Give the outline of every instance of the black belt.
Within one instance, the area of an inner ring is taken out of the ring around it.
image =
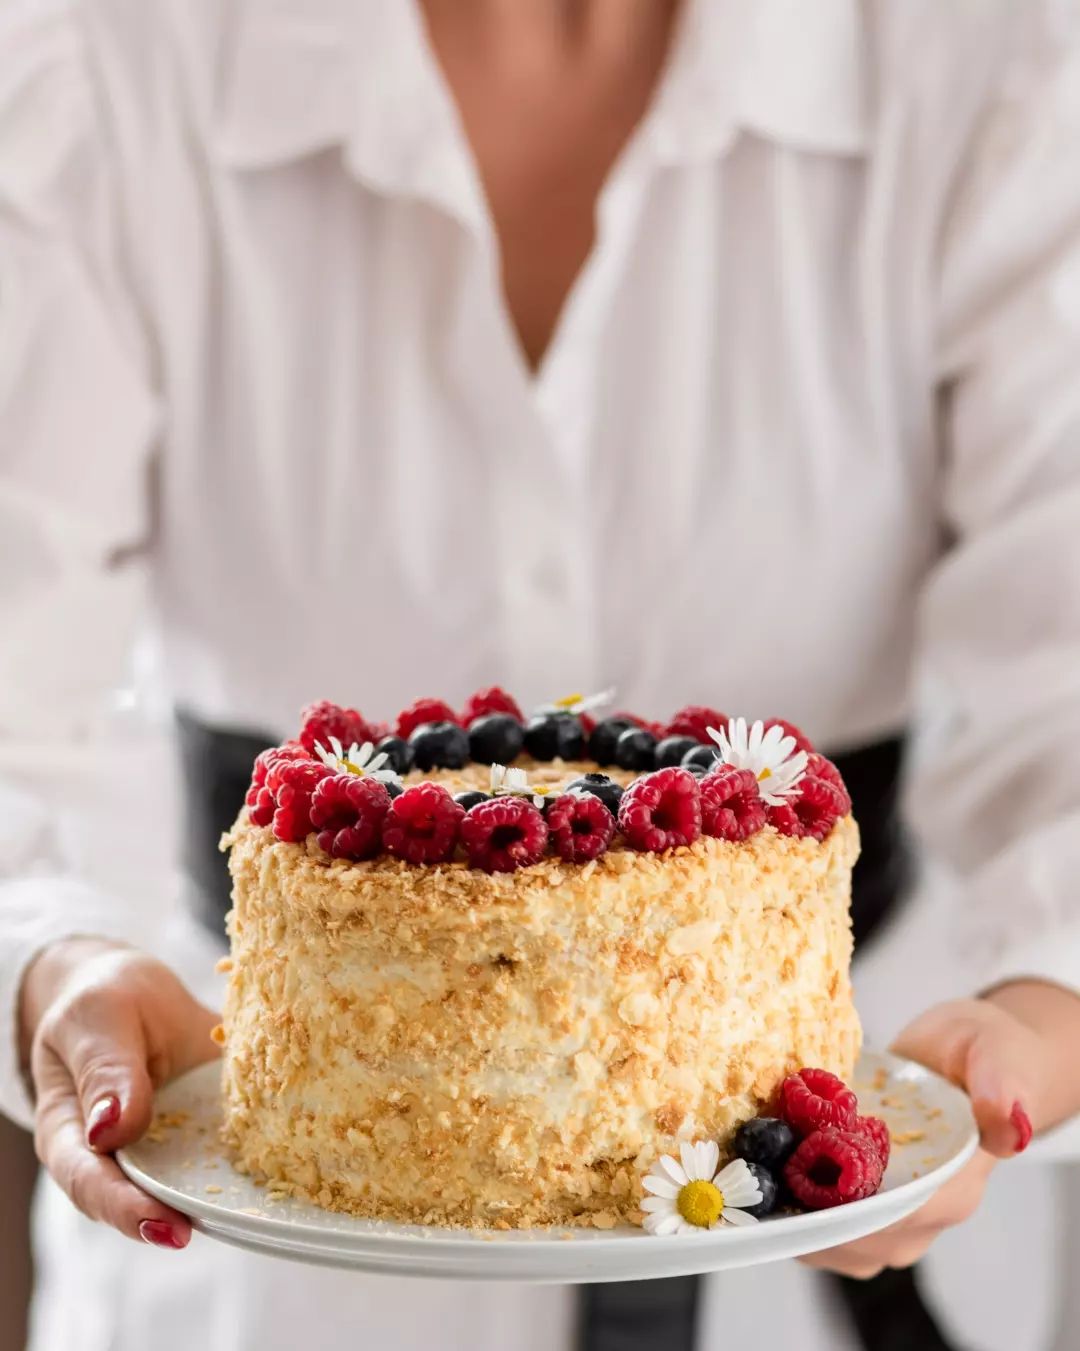
[[[191,884],[192,902],[201,921],[224,939],[224,917],[230,906],[230,882],[217,841],[235,819],[249,784],[254,757],[278,739],[256,731],[217,729],[182,711],[177,717],[185,803],[182,861]],[[902,903],[910,882],[910,851],[906,848],[897,808],[904,742],[898,737],[833,757],[848,786],[861,835],[862,852],[853,874],[852,918],[856,947],[866,943]],[[693,1351],[700,1282],[695,1277],[582,1287],[579,1348],[585,1351]],[[869,1283],[829,1278],[867,1351],[950,1351],[922,1302],[912,1273],[887,1272]]]

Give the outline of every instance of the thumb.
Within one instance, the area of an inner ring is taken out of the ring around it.
[[[92,1016],[66,1020],[56,1029],[55,1048],[66,1064],[80,1105],[88,1145],[98,1153],[110,1153],[140,1138],[150,1125],[153,1107],[153,1086],[148,1065],[148,1053],[142,1022],[130,1000],[106,997],[95,1000]]]
[[[1027,1147],[1033,1132],[1025,1105],[1031,1098],[1029,1078],[1032,1053],[1029,1030],[1008,1012],[988,1003],[972,1000],[940,1005],[917,1018],[898,1037],[892,1049],[898,1054],[927,1065],[965,1090],[970,1099],[984,1150],[1000,1158],[1010,1157]]]

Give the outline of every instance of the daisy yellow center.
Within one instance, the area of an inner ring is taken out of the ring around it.
[[[340,761],[346,771],[357,776],[365,776],[366,772],[364,768],[347,759]]]
[[[679,1192],[676,1201],[676,1206],[679,1213],[688,1223],[700,1227],[710,1227],[718,1221],[724,1209],[724,1201],[722,1193],[711,1181],[695,1180],[682,1187]]]
[[[572,708],[582,700],[583,696],[581,693],[574,693],[563,697],[554,701],[554,707],[562,709],[568,709]]]
[[[759,773],[757,777],[759,782],[764,780],[772,776],[772,770],[768,767],[764,767]]]

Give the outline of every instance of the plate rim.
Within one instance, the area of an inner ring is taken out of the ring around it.
[[[931,1082],[966,1113],[968,1130],[960,1147],[927,1172],[847,1206],[778,1217],[751,1229],[703,1231],[689,1236],[655,1236],[625,1224],[610,1232],[564,1225],[506,1231],[418,1226],[327,1211],[323,1213],[341,1221],[322,1230],[290,1216],[253,1215],[163,1183],[131,1156],[140,1142],[116,1152],[116,1161],[129,1179],[157,1199],[187,1215],[198,1230],[219,1241],[298,1261],[319,1261],[362,1271],[365,1259],[380,1262],[379,1272],[397,1260],[399,1274],[440,1278],[572,1282],[574,1274],[529,1274],[521,1269],[553,1258],[559,1268],[572,1252],[579,1261],[603,1263],[629,1259],[635,1267],[647,1266],[651,1255],[667,1254],[665,1267],[696,1266],[705,1271],[736,1233],[738,1252],[749,1265],[774,1260],[768,1249],[779,1244],[781,1232],[802,1252],[819,1250],[800,1241],[821,1232],[823,1249],[870,1235],[913,1212],[959,1172],[979,1148],[979,1135],[969,1099],[959,1087],[927,1067],[893,1054],[864,1047],[861,1058],[909,1082]],[[159,1090],[174,1092],[191,1079],[204,1092],[203,1080],[220,1066],[212,1060],[192,1069]],[[489,1269],[483,1276],[439,1268],[485,1260]],[[856,1235],[837,1233],[834,1244],[828,1241],[830,1231],[853,1227],[862,1231]],[[626,1276],[615,1273],[605,1279],[644,1279],[641,1274]],[[594,1272],[577,1278],[592,1282],[606,1277]],[[861,1225],[880,1216],[886,1214],[881,1224]],[[777,1252],[776,1261],[796,1254]],[[243,1239],[259,1240],[255,1250]]]

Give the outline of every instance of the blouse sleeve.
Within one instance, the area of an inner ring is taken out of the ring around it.
[[[918,700],[926,725],[907,786],[907,813],[932,854],[952,871],[960,886],[963,946],[983,986],[1013,977],[1038,977],[1080,990],[1080,41],[1068,15],[1059,27],[1033,22],[1031,45],[1018,50],[979,129],[946,226],[940,283],[938,350],[944,444],[939,498],[950,546],[924,587],[919,628]]]
[[[15,1012],[20,979],[30,958],[52,939],[75,933],[96,933],[139,942],[145,932],[137,916],[78,876],[80,814],[99,794],[111,758],[102,743],[103,710],[128,653],[138,569],[122,563],[137,558],[148,531],[147,482],[157,422],[146,348],[120,262],[122,256],[103,118],[75,10],[61,3],[32,6],[0,0],[0,634],[0,1064],[0,1110],[27,1124],[31,1109],[16,1059]]]

